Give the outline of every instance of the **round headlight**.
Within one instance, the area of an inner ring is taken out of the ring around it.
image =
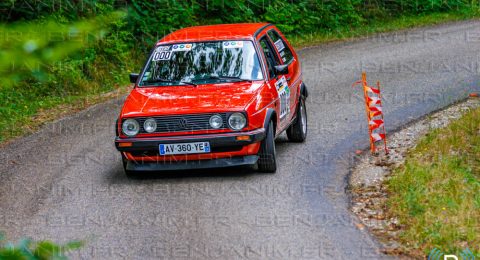
[[[217,129],[223,126],[223,121],[221,116],[219,115],[214,115],[210,117],[209,122],[210,126],[215,129]]]
[[[144,123],[144,130],[148,133],[152,133],[156,131],[157,125],[155,119],[151,118],[148,118]]]
[[[136,120],[132,119],[128,119],[124,121],[122,125],[122,130],[125,135],[130,136],[134,136],[139,133],[140,128],[139,124]]]
[[[246,120],[245,116],[241,113],[234,113],[229,117],[228,122],[229,126],[234,130],[239,130],[245,127],[246,125]]]

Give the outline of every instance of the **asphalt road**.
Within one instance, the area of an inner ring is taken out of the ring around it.
[[[308,101],[309,135],[306,144],[288,143],[283,135],[277,142],[279,168],[276,174],[259,174],[245,168],[181,172],[161,177],[157,175],[142,180],[130,180],[124,176],[119,155],[113,145],[114,132],[113,124],[122,104],[121,99],[104,103],[72,116],[47,125],[38,133],[15,141],[0,149],[0,230],[4,230],[10,241],[25,236],[62,242],[73,239],[87,239],[87,245],[81,250],[70,255],[75,259],[156,259],[160,258],[231,259],[278,259],[329,258],[336,259],[383,258],[374,239],[356,226],[357,220],[348,212],[348,196],[345,191],[350,167],[354,161],[354,150],[368,147],[366,121],[361,89],[353,89],[350,84],[360,78],[361,71],[366,69],[370,81],[380,80],[383,84],[385,119],[388,131],[394,129],[412,120],[467,96],[470,91],[480,91],[480,21],[471,21],[369,37],[365,39],[304,49],[299,52],[303,63],[304,79],[311,93]]]

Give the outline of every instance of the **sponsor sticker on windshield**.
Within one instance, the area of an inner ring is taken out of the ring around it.
[[[192,49],[193,45],[194,44],[188,43],[186,44],[177,44],[172,46],[172,51],[190,51]]]
[[[243,48],[243,41],[225,41],[227,42],[223,42],[223,47],[226,48]]]
[[[157,47],[155,51],[158,52],[165,51],[169,51],[171,48],[171,46],[161,46]]]

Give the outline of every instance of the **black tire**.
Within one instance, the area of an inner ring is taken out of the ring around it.
[[[274,126],[272,121],[270,121],[267,127],[266,132],[266,138],[262,141],[259,153],[258,168],[260,172],[271,173],[276,173],[276,154],[274,132]]]
[[[124,171],[128,179],[129,178],[135,178],[137,177],[137,173],[134,171],[128,170],[126,169],[127,165],[127,160],[123,154],[123,152],[121,155],[122,159],[122,163]]]
[[[286,133],[289,140],[295,142],[304,142],[307,136],[307,112],[305,103],[305,99],[302,97],[300,100],[297,111],[297,114],[295,122],[287,129]]]

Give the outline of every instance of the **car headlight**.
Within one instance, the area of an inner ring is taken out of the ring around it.
[[[209,122],[210,126],[215,129],[217,129],[223,126],[223,120],[221,116],[219,115],[214,115],[210,117]]]
[[[128,119],[124,121],[122,125],[122,130],[125,135],[129,136],[133,136],[137,135],[140,129],[140,127],[138,121],[134,119]]]
[[[144,123],[144,130],[148,133],[152,133],[156,131],[157,125],[155,119],[151,118],[148,118]]]
[[[246,120],[245,116],[241,113],[237,113],[239,112],[231,114],[228,120],[228,123],[231,129],[235,130],[239,130],[245,127],[246,125]]]

